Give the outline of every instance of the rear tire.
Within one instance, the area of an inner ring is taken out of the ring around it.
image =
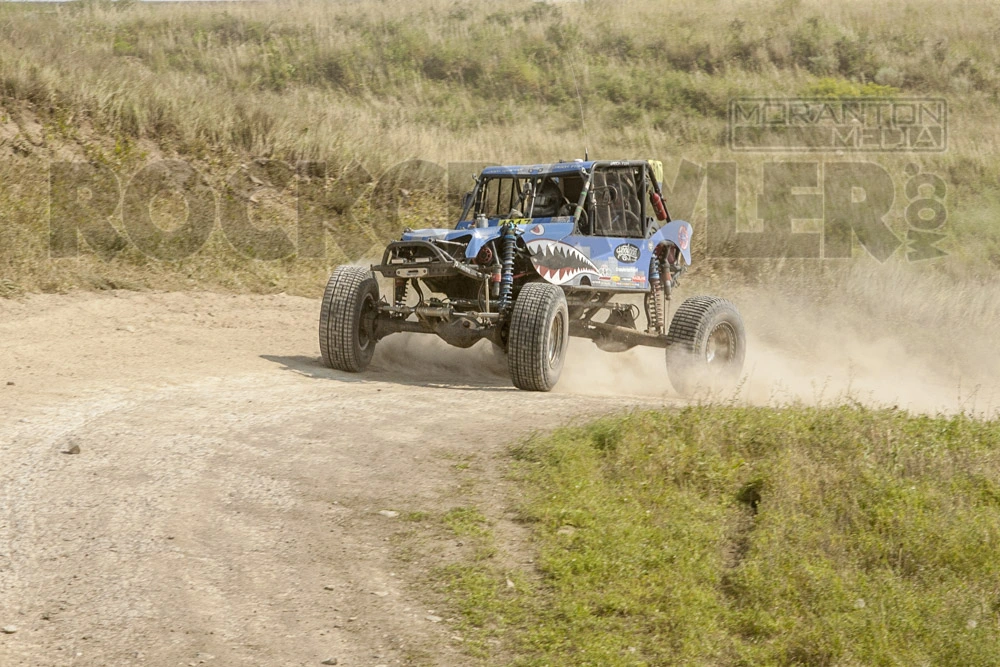
[[[724,391],[732,388],[739,380],[745,358],[746,340],[745,328],[741,316],[733,303],[717,297],[699,296],[686,299],[678,309],[671,320],[668,335],[669,346],[666,351],[666,362],[668,375],[675,390],[681,395],[691,395],[697,390]]]
[[[512,310],[507,347],[508,366],[513,384],[517,388],[532,391],[550,391],[556,384],[560,376],[569,340],[569,320],[566,299],[561,288],[547,283],[527,283],[521,290]]]
[[[319,322],[319,340],[322,357],[325,364],[333,369],[351,372],[359,372],[367,368],[372,358],[377,340],[374,333],[374,323],[379,296],[378,284],[370,270],[359,267],[341,266],[335,269],[327,284],[322,303]]]

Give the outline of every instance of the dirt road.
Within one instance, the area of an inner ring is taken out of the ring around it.
[[[321,367],[315,330],[319,301],[283,296],[113,292],[96,294],[40,295],[0,303],[0,630],[0,664],[4,667],[82,665],[316,665],[331,658],[348,667],[405,664],[464,665],[454,630],[422,576],[455,549],[443,532],[406,518],[415,511],[434,516],[467,504],[485,507],[516,555],[518,528],[505,513],[511,504],[499,464],[506,444],[538,430],[621,408],[674,404],[660,351],[647,349],[612,356],[574,339],[557,392],[542,394],[515,391],[499,371],[488,347],[455,350],[430,337],[399,335],[381,342],[370,371],[358,377]],[[920,327],[887,327],[878,335],[823,302],[816,307],[777,303],[772,292],[739,298],[750,333],[743,399],[759,403],[836,400],[840,395],[920,410],[993,410],[1000,402],[992,329],[928,345]],[[409,559],[400,558],[398,537],[404,533],[431,545]]]
[[[427,620],[436,613],[411,575],[436,563],[399,564],[391,542],[409,512],[438,512],[463,504],[461,474],[455,460],[472,461],[481,494],[503,494],[502,484],[494,488],[496,457],[505,444],[534,430],[626,406],[660,404],[659,389],[644,397],[580,395],[581,379],[568,370],[565,390],[550,394],[519,393],[491,369],[488,351],[453,351],[428,340],[403,340],[381,349],[370,372],[359,378],[320,367],[315,332],[318,301],[283,296],[259,297],[206,294],[105,293],[61,296],[41,295],[0,304],[0,627],[17,631],[0,635],[0,665],[315,665],[334,657],[340,665],[463,664],[447,620]]]

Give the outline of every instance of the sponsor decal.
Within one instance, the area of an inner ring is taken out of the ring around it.
[[[685,226],[681,226],[678,230],[678,242],[681,249],[684,250],[688,247],[690,239],[690,234],[689,229]]]
[[[644,283],[646,280],[645,276],[641,274],[640,274],[633,276],[632,281],[636,283]]]
[[[634,263],[639,259],[640,253],[640,249],[636,246],[630,243],[623,243],[615,248],[614,254],[618,261],[628,264]]]
[[[567,244],[547,239],[537,239],[527,242],[527,246],[532,255],[532,262],[539,274],[546,280],[554,284],[561,285],[567,283],[584,275],[598,275],[599,271],[592,261],[577,249]]]
[[[612,283],[613,282],[619,282],[621,281],[621,277],[617,275],[613,275],[615,276],[611,276]]]

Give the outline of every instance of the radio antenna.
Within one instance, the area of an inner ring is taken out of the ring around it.
[[[586,123],[584,105],[583,100],[578,81],[575,65],[572,57],[569,61],[570,67],[574,82],[581,118],[581,125],[584,136],[585,150],[585,161],[589,161],[589,135]]]

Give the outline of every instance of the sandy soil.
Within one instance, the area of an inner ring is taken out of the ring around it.
[[[549,395],[519,392],[491,368],[490,350],[455,351],[427,338],[401,337],[380,349],[370,372],[358,377],[320,367],[315,331],[319,302],[302,298],[125,292],[60,296],[40,295],[0,304],[0,627],[16,626],[14,634],[0,634],[0,665],[314,665],[333,657],[340,665],[463,664],[449,623],[427,620],[434,610],[411,575],[435,562],[399,563],[391,543],[410,511],[438,512],[462,504],[456,459],[473,460],[487,482],[503,445],[535,430],[627,406],[661,404],[661,398],[604,390],[605,396],[579,396],[571,371],[563,390]],[[503,493],[502,487],[479,483],[480,493]],[[401,512],[401,517],[383,517],[381,510]],[[78,455],[61,452],[78,445]]]

